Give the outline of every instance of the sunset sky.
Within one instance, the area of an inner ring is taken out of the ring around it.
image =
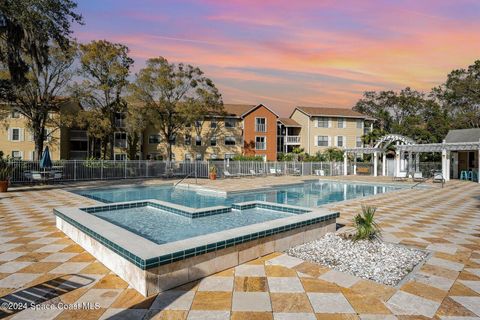
[[[223,95],[224,103],[264,103],[283,115],[288,115],[292,108],[297,105],[351,108],[366,90],[400,89],[408,86],[425,91],[443,82],[452,69],[466,67],[480,58],[480,0],[383,0],[371,1],[347,0],[343,1],[303,0],[292,1],[274,0],[187,0],[80,0],[79,11],[84,15],[85,25],[75,27],[75,36],[82,42],[99,39],[122,43],[128,46],[135,61],[134,72],[143,67],[146,59],[162,55],[170,61],[189,63],[198,66],[216,83]]]

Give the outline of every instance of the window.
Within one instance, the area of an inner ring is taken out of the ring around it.
[[[202,122],[200,120],[196,120],[195,122],[195,126],[196,128],[200,128],[202,126]]]
[[[346,123],[345,118],[338,118],[337,123],[338,128],[346,128]]]
[[[344,140],[343,136],[337,136],[337,147],[343,147],[344,145]]]
[[[210,142],[210,146],[216,146],[217,144],[216,137],[211,137]]]
[[[256,137],[255,145],[255,149],[258,150],[266,150],[266,137],[262,137],[264,136],[260,137]]]
[[[191,145],[191,136],[189,135],[185,135],[185,137],[184,144],[187,145]]]
[[[125,113],[119,112],[118,111],[115,115],[115,126],[118,128],[124,128],[126,123],[125,122],[125,117],[126,117]]]
[[[120,153],[122,154],[115,154],[114,159],[118,161],[122,161],[127,159],[126,154]]]
[[[323,117],[319,117],[317,123],[317,127],[324,128],[328,128],[329,126],[329,118]]]
[[[356,147],[359,148],[363,147],[363,143],[361,137],[356,137]]]
[[[148,143],[151,144],[159,144],[160,142],[160,135],[149,135]]]
[[[196,136],[195,143],[196,146],[201,146],[202,142],[201,144],[202,141],[200,136]]]
[[[328,136],[318,136],[317,139],[317,146],[324,146],[328,147]]]
[[[228,118],[226,119],[225,120],[225,127],[228,128],[234,128],[236,125],[236,121],[237,120]]]
[[[359,129],[361,129],[365,126],[364,125],[363,119],[357,119],[356,122],[356,127]]]
[[[20,129],[18,128],[12,128],[11,131],[11,140],[14,141],[20,141]]]
[[[196,155],[196,160],[199,161],[203,160],[202,154],[198,153]]]
[[[225,137],[224,144],[227,145],[235,145],[236,143],[235,137],[230,136],[226,136],[228,137]]]
[[[20,151],[12,151],[11,155],[14,160],[21,160],[22,158],[22,152]]]
[[[127,134],[124,132],[115,132],[114,135],[114,146],[117,147],[122,148],[126,148],[127,146]],[[116,158],[116,155],[115,156]]]
[[[213,119],[212,119],[210,123],[210,127],[213,128],[217,128],[217,120]]]
[[[11,115],[10,113],[11,118],[18,118],[20,117],[20,113],[16,110],[12,110]]]
[[[264,118],[255,118],[255,131],[258,132],[266,132],[266,119]]]

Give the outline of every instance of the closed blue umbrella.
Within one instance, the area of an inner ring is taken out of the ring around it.
[[[51,168],[53,164],[50,156],[49,147],[47,146],[43,152],[42,155],[40,162],[40,168],[44,168],[43,169],[47,168]]]

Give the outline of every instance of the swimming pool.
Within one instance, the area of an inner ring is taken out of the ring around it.
[[[229,206],[233,203],[252,201],[263,201],[297,206],[314,208],[328,203],[341,201],[393,191],[405,188],[404,186],[380,185],[314,180],[298,184],[275,187],[246,192],[240,192],[224,196],[200,193],[195,190],[168,186],[141,186],[117,188],[88,189],[75,192],[81,195],[103,202],[108,203],[154,199],[194,208],[203,208],[215,206]]]

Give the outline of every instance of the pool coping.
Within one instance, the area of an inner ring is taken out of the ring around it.
[[[54,213],[57,217],[72,225],[141,269],[145,270],[233,246],[246,242],[274,235],[280,233],[340,217],[339,212],[333,212],[324,208],[309,208],[258,201],[253,201],[235,204],[235,205],[249,207],[256,205],[277,209],[281,207],[287,210],[303,210],[308,212],[287,217],[194,237],[163,244],[157,244],[128,230],[86,212],[85,210],[94,210],[94,208],[107,207],[114,209],[139,207],[149,203],[160,206],[165,206],[166,204],[174,210],[181,210],[194,213],[198,211],[204,213],[212,208],[195,209],[153,199],[147,200],[123,202],[109,204],[95,205],[81,208],[69,207],[54,208]],[[226,207],[215,207],[215,210],[225,210]]]

